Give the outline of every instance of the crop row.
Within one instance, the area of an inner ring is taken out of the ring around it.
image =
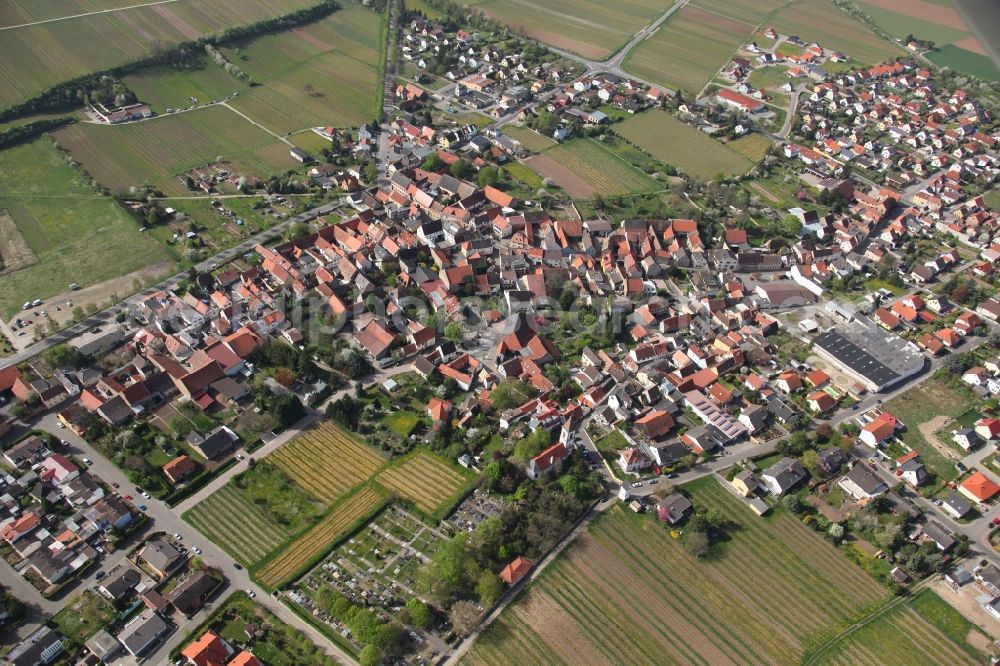
[[[258,572],[259,579],[268,587],[276,587],[294,574],[334,543],[341,533],[369,513],[384,500],[384,496],[372,488],[364,488],[340,505],[334,508],[323,520],[297,539],[277,557]]]

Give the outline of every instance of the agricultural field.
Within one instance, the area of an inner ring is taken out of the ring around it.
[[[372,449],[356,440],[353,436],[330,422],[325,422],[315,428],[303,433],[268,457],[268,461],[277,467],[312,497],[327,505],[355,486],[369,479],[386,461]]]
[[[254,469],[237,476],[222,488],[198,504],[184,515],[184,519],[245,565],[250,566],[259,561],[295,534],[301,531],[319,515],[324,507],[319,506],[281,471],[267,462],[261,462]]]
[[[724,7],[721,14],[693,5],[686,5],[670,17],[653,36],[643,41],[626,56],[623,67],[628,72],[641,78],[672,88],[686,91],[687,96],[696,95],[734,55],[737,50],[756,30],[756,24],[730,17]],[[767,5],[780,6],[779,0],[767,0]],[[745,3],[737,3],[742,7]]]
[[[946,419],[958,417],[969,408],[969,397],[964,390],[950,387],[942,371],[884,404],[883,409],[902,421],[906,428],[900,436],[906,445],[918,452],[927,469],[943,482],[955,480],[958,474],[953,461],[941,451],[949,446],[939,441],[934,434],[944,423]]]
[[[919,39],[933,41],[938,47],[959,41],[970,35],[970,30],[955,7],[922,0],[860,0],[857,4],[881,29],[895,38],[902,39],[911,34]]]
[[[168,109],[182,109],[192,105],[191,98],[197,99],[199,104],[222,99],[235,93],[243,94],[251,88],[244,82],[240,81],[206,58],[204,66],[197,70],[180,70],[170,67],[158,67],[146,69],[123,77],[123,83],[134,92],[137,98],[148,105],[155,113],[162,114]]]
[[[837,549],[784,511],[761,520],[710,477],[686,486],[696,505],[721,512],[734,525],[706,557],[697,559],[653,517],[635,515],[618,505],[594,522],[589,531],[540,577],[480,638],[466,659],[468,664],[649,663],[797,663],[811,649],[888,600],[888,591],[848,560]]]
[[[978,77],[985,80],[992,81],[1000,80],[1000,71],[988,56],[973,52],[955,45],[946,45],[927,56],[930,60],[940,67],[948,67],[960,72]]]
[[[5,26],[18,26],[4,30],[0,46],[0,109],[37,95],[51,86],[91,72],[109,69],[148,55],[155,43],[168,44],[196,39],[231,26],[245,25],[314,5],[312,0],[184,0],[123,8],[113,0],[77,0],[71,3],[35,2],[5,3],[0,18]],[[22,24],[56,18],[62,16],[72,18],[33,25]],[[76,14],[108,8],[119,10],[82,16]]]
[[[591,139],[577,139],[553,147],[540,154],[527,159],[524,163],[543,177],[550,178],[573,198],[588,198],[595,194],[606,195],[615,195],[631,193],[651,192],[662,189],[662,185]]]
[[[522,0],[463,0],[463,3],[486,15],[494,18],[538,41],[596,60],[606,59],[628,42],[634,34],[657,18],[673,4],[668,0],[623,0],[613,3],[602,3],[595,0],[541,0],[537,2]]]
[[[420,452],[406,460],[401,464],[391,467],[377,476],[376,481],[384,487],[413,502],[418,508],[426,513],[431,514],[446,506],[468,483],[469,479],[447,463],[428,453]]]
[[[223,49],[229,59],[259,84],[231,102],[232,106],[273,131],[282,134],[316,126],[354,127],[370,121],[376,114],[382,16],[359,5],[349,5],[320,21],[285,32],[261,37],[239,46]]]
[[[504,168],[513,178],[522,183],[531,190],[536,190],[544,186],[543,180],[538,174],[523,164],[516,162],[510,162],[504,165]]]
[[[979,633],[977,628],[931,590],[923,590],[907,601],[903,600],[875,619],[838,640],[814,656],[814,663],[824,664],[875,663],[901,663],[934,666],[941,664],[981,664],[985,657],[966,641],[971,632]],[[981,635],[985,643],[989,640]]]
[[[63,292],[74,282],[82,286],[93,285],[143,269],[159,266],[165,274],[173,268],[167,254],[157,242],[140,233],[138,225],[113,198],[97,194],[85,181],[81,170],[71,167],[49,138],[42,138],[0,151],[0,180],[3,184],[0,196],[0,238],[4,240],[0,253],[7,269],[0,271],[0,312],[5,318],[17,311],[25,300],[44,299]],[[119,252],[122,245],[130,248],[128,253]]]
[[[867,64],[876,64],[904,54],[901,48],[883,39],[828,0],[801,0],[786,7],[770,20],[770,25],[783,35],[797,34],[804,42],[817,42],[824,47],[842,52],[852,59]]]
[[[627,120],[614,126],[614,131],[663,162],[669,163],[699,179],[711,179],[720,173],[734,175],[746,173],[753,165],[753,161],[746,156],[713,139],[704,133],[684,123],[667,113],[659,110],[650,110],[633,116]]]
[[[726,144],[727,147],[745,156],[755,163],[759,162],[775,145],[773,141],[764,135],[757,133],[751,133]]]
[[[329,511],[325,518],[294,541],[275,558],[257,571],[257,577],[266,587],[275,588],[296,575],[301,569],[326,550],[347,530],[372,514],[386,502],[386,495],[378,488],[366,486],[343,500]]]
[[[516,125],[508,125],[503,127],[504,134],[517,141],[526,149],[533,152],[540,152],[557,144],[557,142],[553,139],[539,133],[534,130],[527,127]]]
[[[261,176],[266,176],[299,165],[289,156],[289,146],[221,104],[193,111],[117,126],[77,123],[54,132],[58,144],[67,151],[99,182],[113,191],[124,191],[133,186],[149,183],[161,189],[165,194],[183,196],[189,193],[177,177],[187,170],[213,163],[220,155],[231,170]]]

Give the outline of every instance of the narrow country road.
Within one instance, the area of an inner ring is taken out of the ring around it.
[[[55,22],[68,20],[96,15],[113,13],[133,9],[178,2],[182,0],[155,0],[157,1],[123,7],[113,8],[59,17],[20,24],[7,26],[0,26],[0,31],[35,26]]]

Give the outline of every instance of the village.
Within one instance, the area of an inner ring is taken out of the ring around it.
[[[986,195],[1000,173],[995,116],[972,93],[945,85],[929,70],[904,59],[872,67],[843,69],[848,56],[774,31],[767,51],[751,46],[722,73],[733,83],[680,108],[668,89],[590,68],[541,48],[505,52],[501,42],[415,16],[402,28],[396,117],[352,132],[314,128],[337,149],[324,155],[291,148],[309,188],[326,203],[294,218],[303,233],[251,242],[246,251],[195,263],[185,277],[115,305],[115,321],[0,369],[0,523],[6,587],[34,609],[32,629],[5,657],[11,664],[46,663],[84,653],[102,663],[257,664],[294,647],[279,623],[355,656],[421,665],[455,657],[491,610],[510,602],[565,544],[583,515],[623,508],[659,524],[697,558],[725,539],[727,527],[684,486],[713,478],[758,519],[775,512],[790,513],[892,589],[944,581],[960,607],[1000,623],[1000,299],[995,294],[1000,248],[1000,211]],[[760,226],[720,191],[675,172],[663,187],[685,187],[664,215],[640,215],[574,197],[554,182],[535,189],[505,168],[531,165],[532,141],[591,140],[625,118],[670,108],[706,136],[729,124],[774,143],[762,162],[795,193],[791,201],[752,192],[753,175],[723,180],[757,198]],[[778,132],[764,93],[742,84],[758,66],[788,65],[789,123]],[[208,196],[258,188],[260,181],[210,166],[180,176]],[[482,577],[433,587],[445,551]],[[148,108],[133,104],[117,111],[91,107],[107,124],[142,122]],[[524,534],[483,537],[507,520],[532,525]],[[781,44],[796,45],[796,55],[778,55]]]

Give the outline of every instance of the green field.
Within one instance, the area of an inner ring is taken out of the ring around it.
[[[984,195],[984,199],[987,206],[995,210],[1000,209],[1000,189],[994,189]]]
[[[349,4],[329,17],[304,27],[256,39],[240,46],[224,49],[228,58],[259,84],[233,101],[232,105],[269,129],[282,134],[317,126],[351,127],[370,121],[376,114],[380,44],[382,16],[359,5]]]
[[[136,223],[119,204],[109,197],[99,195],[84,181],[79,170],[72,168],[48,138],[41,139],[0,151],[0,209],[6,209],[13,220],[22,239],[38,261],[31,266],[0,276],[0,311],[6,316],[14,313],[23,302],[37,298],[44,299],[67,290],[72,282],[83,286],[95,284],[167,261],[168,256],[160,245],[140,232]],[[128,247],[128,252],[121,252],[121,247]]]
[[[754,163],[744,155],[711,138],[706,134],[682,122],[668,113],[658,110],[648,110],[614,126],[616,132],[663,162],[671,164],[697,178],[710,179],[721,173],[728,175],[736,175],[746,173]]]
[[[727,143],[726,146],[750,159],[755,163],[761,160],[775,144],[771,139],[761,134],[756,133],[752,133]]]
[[[696,505],[721,512],[731,523],[725,540],[704,558],[697,559],[653,517],[633,514],[619,504],[597,519],[583,536],[483,633],[466,660],[468,664],[541,664],[696,663],[717,664],[798,663],[803,655],[890,598],[888,592],[835,548],[785,511],[761,520],[710,477],[686,486]]]
[[[944,45],[927,57],[938,66],[945,67],[989,81],[995,81],[1000,80],[1000,69],[997,68],[989,57],[966,50],[953,45]]]
[[[902,39],[909,35],[913,35],[919,39],[934,41],[938,47],[957,41],[970,34],[968,30],[964,30],[925,20],[905,13],[893,11],[861,0],[856,4],[868,14],[874,23],[887,33],[896,38]]]
[[[960,391],[947,385],[943,375],[939,374],[925,380],[921,384],[910,389],[901,395],[885,403],[883,409],[902,421],[906,427],[901,438],[908,446],[917,451],[928,470],[937,476],[939,481],[952,481],[958,477],[953,461],[938,451],[919,430],[919,426],[941,416],[951,418],[957,417],[968,409],[970,398],[964,391]]]
[[[186,108],[192,105],[190,98],[196,98],[201,103],[222,99],[234,93],[243,93],[250,89],[247,84],[238,80],[220,67],[206,59],[204,67],[198,70],[184,71],[168,67],[159,67],[147,69],[124,77],[123,81],[136,95],[138,99],[147,104],[157,113],[163,114],[167,109],[177,109]]]
[[[983,656],[967,642],[968,633],[979,630],[931,590],[923,590],[910,600],[900,599],[874,620],[863,625],[818,653],[809,663],[824,664],[874,663],[895,664],[918,664],[930,666],[941,664],[983,664]]]
[[[251,566],[304,528],[319,515],[321,508],[307,493],[291,482],[285,474],[269,464],[261,463],[253,470],[238,476],[183,515],[184,519],[246,566]]]
[[[528,165],[542,176],[550,178],[575,198],[588,198],[593,194],[610,195],[649,192],[664,189],[661,184],[591,139],[575,139],[553,147],[527,160]]]
[[[518,162],[511,162],[504,165],[504,169],[514,178],[533,190],[543,187],[543,180],[539,175],[528,167]]]
[[[670,0],[621,0],[614,3],[603,3],[596,0],[543,0],[532,2],[525,0],[463,0],[463,4],[473,6],[476,10],[494,18],[538,41],[593,59],[603,60],[627,43],[635,33],[652,22],[673,4]]]
[[[222,156],[231,170],[262,176],[282,171],[298,164],[289,156],[289,147],[267,132],[255,126],[225,106],[217,105],[193,111],[155,118],[147,121],[115,126],[80,123],[58,130],[54,134],[60,146],[71,153],[95,179],[113,191],[124,191],[133,186],[150,183],[169,195],[187,195],[191,194],[176,177],[186,170],[213,163],[217,156]]]
[[[245,25],[310,6],[315,0],[181,0],[170,3],[157,3],[153,6],[133,6],[127,9],[5,30],[0,41],[0,108],[5,108],[19,101],[37,95],[53,85],[91,72],[109,69],[148,55],[155,43],[167,44],[197,39],[230,26]],[[8,25],[78,14],[77,10],[94,11],[90,7],[118,6],[110,3],[84,2],[32,2],[6,3],[0,17]]]
[[[515,125],[508,125],[503,128],[504,134],[517,141],[527,150],[535,152],[540,152],[558,143],[550,137],[541,134],[532,129],[526,127]]]
[[[903,49],[881,38],[865,26],[827,0],[801,0],[781,10],[770,23],[780,34],[797,35],[805,42],[817,42],[823,47],[840,51],[852,59],[868,64],[877,64],[903,54]]]
[[[775,65],[754,69],[747,78],[747,84],[753,88],[760,88],[773,90],[789,82],[788,69],[785,65]]]
[[[689,95],[697,94],[733,56],[740,45],[756,31],[756,25],[737,19],[727,18],[728,14],[720,15],[693,5],[687,5],[670,17],[653,36],[642,42],[625,57],[624,68],[634,75],[672,88],[684,90]],[[781,4],[778,0],[767,0],[766,4],[777,6]]]

